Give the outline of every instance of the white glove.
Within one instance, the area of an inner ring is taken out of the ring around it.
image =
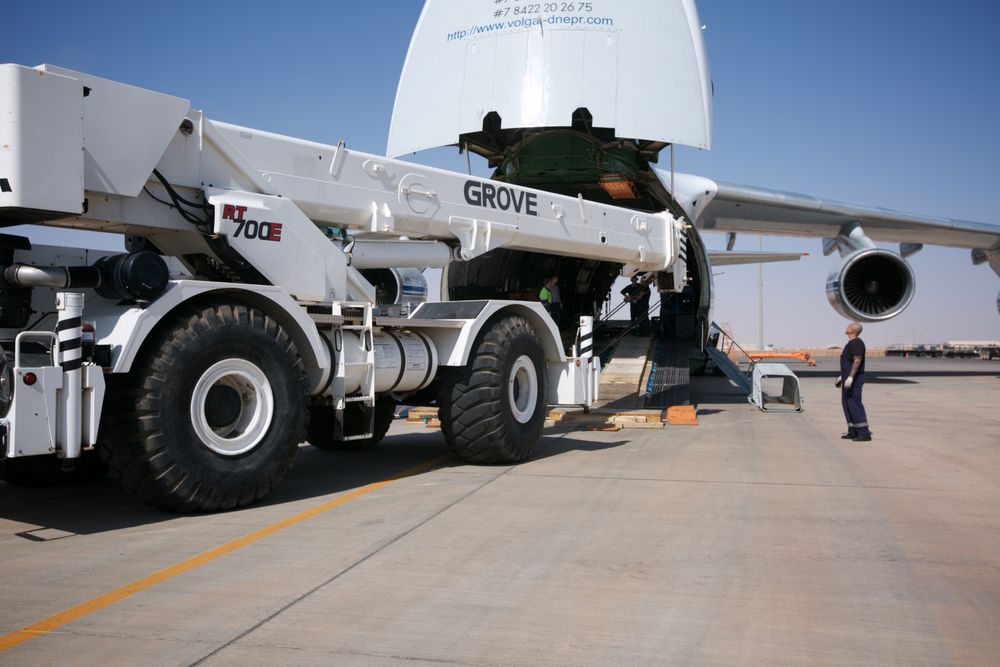
[[[854,378],[849,376],[845,380],[843,385],[845,389],[849,389],[852,387]]]

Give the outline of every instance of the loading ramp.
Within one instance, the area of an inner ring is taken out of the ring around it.
[[[654,339],[648,378],[645,387],[645,407],[666,408],[690,404],[690,360],[695,347],[688,342],[669,341],[662,338]]]
[[[612,334],[605,333],[606,344],[599,354],[609,357],[601,381],[601,407],[617,409],[665,409],[690,405],[691,360],[701,353],[700,346],[690,342],[690,337],[677,335],[681,329],[687,330],[694,324],[685,318],[676,318],[668,328],[654,327],[654,336],[634,336],[634,327],[627,326]],[[802,397],[797,376],[784,364],[759,362],[738,344],[729,332],[713,321],[704,351],[708,358],[709,365],[725,375],[760,411],[802,410]],[[745,371],[734,358],[737,354],[749,360],[749,368]],[[600,322],[594,330],[602,328]]]

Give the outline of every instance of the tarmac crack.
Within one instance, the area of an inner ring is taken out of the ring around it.
[[[446,665],[473,665],[477,667],[500,667],[506,663],[479,662],[471,663],[465,660],[453,660],[442,658],[413,655],[398,655],[394,654],[344,650],[320,649],[305,649],[301,647],[271,643],[251,643],[250,645],[256,648],[269,648],[296,651],[308,651],[314,653],[320,653],[326,656],[351,656],[392,660],[397,661],[416,661]]]
[[[975,493],[966,489],[950,489],[915,487],[876,486],[836,484],[816,484],[781,482],[766,482],[665,478],[628,477],[576,475],[560,475],[536,473],[518,473],[518,476],[559,479],[648,482],[669,483],[712,484],[788,487],[795,488],[833,488],[890,491],[912,491],[928,493]]]
[[[336,581],[406,537],[410,535],[510,472],[514,468],[508,468],[497,475],[487,480],[412,526],[396,535],[383,544],[339,571],[319,584],[303,593],[198,660],[190,664],[193,666],[202,664],[206,661],[247,636],[322,589]]]

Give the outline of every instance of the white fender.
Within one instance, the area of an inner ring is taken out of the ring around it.
[[[145,309],[135,306],[117,306],[96,300],[89,308],[85,318],[94,321],[97,345],[110,345],[112,352],[112,373],[129,373],[142,344],[160,321],[177,307],[195,297],[215,293],[221,297],[245,302],[272,314],[286,330],[295,342],[307,370],[311,392],[317,392],[325,386],[331,372],[331,360],[329,351],[316,326],[303,308],[280,287],[181,280],[171,281],[165,293]]]

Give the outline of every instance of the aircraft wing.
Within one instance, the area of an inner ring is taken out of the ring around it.
[[[973,258],[976,263],[990,262],[1000,276],[1000,225],[906,213],[876,207],[857,205],[822,199],[807,195],[714,181],[703,177],[684,174],[674,174],[674,182],[677,198],[700,230],[709,231],[779,235],[834,239],[852,223],[859,223],[868,237],[874,241],[924,244],[973,249]],[[669,191],[671,181],[669,173],[656,169],[658,178]]]
[[[809,253],[786,252],[751,251],[708,251],[708,256],[712,266],[766,263],[789,261],[796,261]]]

